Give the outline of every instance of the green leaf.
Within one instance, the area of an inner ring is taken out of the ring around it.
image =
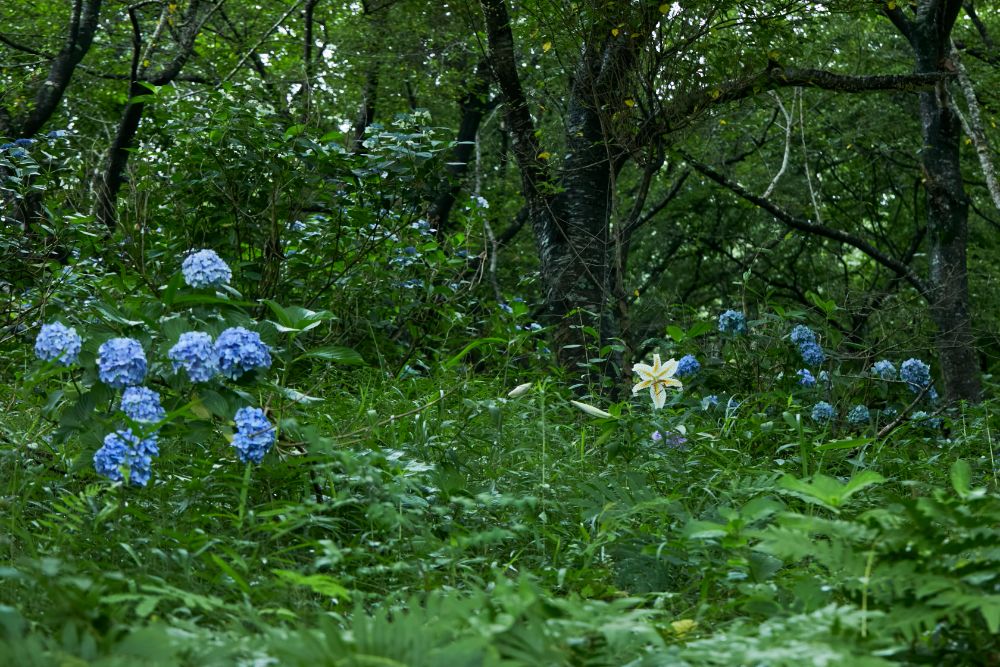
[[[485,344],[506,344],[508,340],[501,338],[490,337],[486,338],[481,338],[474,341],[465,346],[461,351],[442,365],[445,369],[450,368],[456,365],[471,351]]]
[[[967,461],[963,459],[958,459],[952,465],[950,471],[950,477],[952,485],[955,491],[961,498],[965,498],[969,496],[971,488],[971,469]]]
[[[280,578],[292,584],[308,587],[314,592],[322,596],[346,600],[350,598],[350,592],[334,578],[323,574],[306,575],[290,570],[276,569],[271,571]]]
[[[675,325],[668,325],[666,328],[666,332],[675,342],[680,343],[684,340],[685,334],[683,330],[679,327]]]
[[[351,348],[340,346],[327,346],[311,350],[297,357],[294,361],[311,358],[351,365],[363,365],[365,362],[361,354]]]

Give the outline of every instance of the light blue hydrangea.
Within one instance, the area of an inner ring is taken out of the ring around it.
[[[61,365],[69,366],[76,362],[82,345],[82,340],[74,328],[66,326],[59,322],[42,325],[36,340],[34,350],[36,356],[43,361],[58,361]]]
[[[214,345],[218,366],[222,374],[231,379],[236,379],[247,372],[260,368],[269,368],[271,364],[270,350],[257,333],[241,327],[233,327],[221,332]]]
[[[203,249],[188,255],[183,261],[181,270],[187,284],[192,287],[199,288],[217,286],[228,284],[232,276],[231,270],[215,251],[208,249]]]
[[[165,418],[166,412],[160,402],[160,395],[155,391],[145,387],[133,386],[126,389],[122,394],[120,402],[120,408],[131,420],[138,422],[158,422]]]
[[[168,357],[171,361],[175,372],[183,368],[192,382],[199,383],[206,382],[212,379],[219,371],[217,354],[211,336],[202,332],[183,332],[178,341],[168,352]]]
[[[655,431],[651,434],[651,439],[653,442],[657,442],[661,441],[663,436],[659,430]]]
[[[939,395],[935,387],[931,386],[927,393],[927,397],[930,402],[935,403],[939,400]]]
[[[150,478],[152,457],[159,454],[156,436],[152,435],[145,438],[139,438],[128,428],[108,434],[104,439],[103,446],[94,454],[93,461],[98,473],[114,481],[124,481],[123,468],[127,470],[130,484],[145,486]]]
[[[14,145],[20,147],[29,147],[35,143],[35,140],[30,138],[19,138],[14,141]]]
[[[700,370],[701,365],[694,355],[689,354],[684,356],[679,360],[675,374],[678,377],[685,377],[694,375]]]
[[[792,330],[790,337],[792,342],[797,345],[801,345],[804,343],[816,343],[817,338],[815,332],[805,325],[797,325]]]
[[[717,408],[719,404],[719,399],[717,395],[709,395],[704,397],[701,401],[701,408],[705,411],[711,410]]]
[[[238,410],[234,418],[237,430],[231,445],[237,450],[237,455],[241,462],[259,464],[272,446],[276,438],[275,430],[262,409],[253,407],[245,407]]]
[[[916,358],[912,358],[903,362],[900,368],[900,378],[907,383],[908,388],[915,393],[923,390],[931,382],[930,369],[929,365]]]
[[[891,361],[887,360],[880,360],[873,365],[872,369],[872,373],[883,380],[890,381],[897,379],[897,369]]]
[[[834,407],[829,402],[821,401],[814,405],[811,415],[812,420],[819,423],[825,423],[834,419],[836,415]]]
[[[804,342],[799,347],[799,351],[802,358],[806,364],[815,366],[823,363],[826,359],[826,355],[820,346],[814,342]]]
[[[814,387],[817,383],[816,379],[808,369],[801,369],[797,371],[797,376],[799,377],[798,384],[804,387],[809,388]]]
[[[847,416],[847,421],[854,425],[861,425],[869,423],[870,419],[870,410],[864,405],[860,404],[853,407],[849,412]]]
[[[720,315],[718,319],[718,330],[724,334],[741,335],[747,332],[746,316],[741,312],[734,310],[727,310]]]
[[[147,361],[142,346],[137,340],[129,338],[114,338],[105,342],[99,347],[97,360],[99,379],[110,387],[118,389],[142,383],[147,370]]]
[[[817,381],[826,387],[832,387],[832,380],[831,376],[829,372],[823,369],[817,376]]]
[[[892,407],[885,407],[881,412],[881,416],[885,419],[890,420],[894,418],[898,415],[898,411]]]
[[[938,417],[931,417],[927,412],[921,411],[916,411],[911,416],[911,421],[920,425],[935,429],[940,429],[943,425],[943,420]]]

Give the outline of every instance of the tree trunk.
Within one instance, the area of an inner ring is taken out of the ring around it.
[[[930,314],[937,328],[936,343],[944,384],[944,395],[949,400],[978,400],[981,392],[979,365],[972,328],[967,272],[968,200],[965,194],[960,161],[961,124],[952,107],[946,82],[940,82],[930,91],[920,93],[920,111],[923,145],[920,155],[925,181],[930,263],[929,282]],[[910,42],[916,55],[916,73],[936,73],[949,70],[950,32],[961,2],[930,3],[921,8],[910,32]]]

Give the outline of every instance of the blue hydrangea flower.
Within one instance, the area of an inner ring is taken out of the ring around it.
[[[35,140],[30,138],[18,138],[13,142],[15,146],[22,147],[28,147],[35,143]]]
[[[935,403],[939,400],[939,395],[935,387],[931,386],[927,393],[927,397],[930,402]]]
[[[269,348],[260,338],[259,334],[241,327],[233,327],[221,332],[214,345],[218,366],[223,375],[231,379],[237,379],[245,373],[258,368],[269,368],[271,364],[271,358]]]
[[[867,424],[870,420],[870,410],[864,405],[860,404],[853,407],[849,412],[847,416],[847,421],[854,425],[860,425]]]
[[[804,362],[809,365],[820,365],[825,361],[826,357],[824,352],[820,346],[814,342],[804,342],[799,347],[799,352]]]
[[[828,371],[824,370],[818,374],[817,378],[818,382],[829,388],[832,387],[832,379]]]
[[[835,418],[836,414],[834,407],[829,402],[821,401],[814,405],[811,414],[812,420],[821,423],[828,422]]]
[[[118,389],[139,384],[143,381],[147,370],[147,362],[142,346],[137,340],[129,338],[115,338],[107,341],[99,347],[97,362],[100,380],[110,387]]]
[[[745,334],[747,331],[746,317],[743,313],[735,310],[727,310],[720,315],[718,319],[718,330],[723,333],[727,334],[738,335]]]
[[[895,408],[891,407],[885,407],[881,412],[881,416],[886,419],[891,419],[897,416],[898,412]]]
[[[0,144],[0,150],[6,150],[11,149],[16,147],[14,143],[3,143],[5,144]]]
[[[128,428],[108,434],[104,439],[103,446],[94,454],[93,461],[98,473],[114,481],[123,481],[122,468],[128,469],[130,483],[144,487],[150,479],[152,457],[158,455],[159,452],[155,434],[141,439]]]
[[[912,392],[916,393],[924,389],[931,381],[929,365],[916,358],[912,358],[903,362],[900,368],[900,378],[907,383],[907,385]]]
[[[237,430],[231,445],[237,450],[237,455],[241,462],[259,464],[272,446],[276,438],[275,430],[262,409],[251,407],[245,407],[238,410],[234,418]]]
[[[658,430],[653,432],[651,436],[651,440],[654,442],[658,442],[663,439],[662,438],[662,434]]]
[[[675,377],[684,377],[694,375],[700,370],[701,366],[695,356],[690,354],[683,356],[679,361],[675,373]]]
[[[54,130],[49,132],[48,132],[46,136],[51,139],[63,138],[69,134],[66,130]]]
[[[69,366],[76,362],[82,345],[82,340],[74,328],[66,326],[59,322],[42,325],[36,340],[34,350],[36,356],[43,361],[51,361],[56,360],[64,366]]]
[[[816,343],[816,336],[815,332],[805,325],[798,325],[792,329],[790,337],[792,342],[797,345],[801,345],[804,343]]]
[[[717,395],[708,395],[703,398],[701,402],[701,408],[705,411],[717,408],[719,404],[719,399]]]
[[[183,332],[178,341],[168,352],[168,357],[171,361],[175,372],[183,367],[192,382],[198,383],[210,381],[218,372],[218,357],[211,336],[202,332]]]
[[[27,152],[23,149],[19,148],[14,148],[10,150],[10,155],[13,157],[19,158],[27,156]]]
[[[943,424],[943,419],[936,417],[931,417],[927,412],[921,411],[916,411],[911,416],[911,421],[934,429],[939,429]]]
[[[129,418],[137,422],[158,422],[165,418],[166,412],[160,402],[160,395],[155,391],[141,386],[135,386],[126,388],[121,397],[120,408]]]
[[[797,371],[797,375],[799,378],[798,384],[804,387],[810,388],[816,386],[816,379],[808,369],[801,369]]]
[[[187,284],[192,287],[199,288],[228,284],[232,276],[231,270],[215,251],[208,249],[203,249],[188,255],[182,263],[182,273]]]
[[[897,369],[891,361],[887,360],[880,360],[873,365],[872,369],[872,373],[882,379],[888,381],[895,380],[897,376]]]

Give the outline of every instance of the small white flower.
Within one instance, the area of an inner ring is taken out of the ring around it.
[[[508,398],[514,399],[524,395],[531,389],[532,383],[524,383],[517,386],[508,393]]]
[[[602,418],[612,418],[611,414],[593,406],[580,402],[574,400],[570,400],[570,403],[582,411],[592,416]]]
[[[641,381],[633,387],[633,395],[646,388],[650,388],[650,393],[655,409],[659,409],[664,406],[666,399],[666,387],[683,388],[683,383],[674,378],[679,362],[671,358],[665,363],[661,363],[659,354],[653,354],[654,362],[652,366],[646,364],[638,363],[633,366],[633,372],[639,375]]]

